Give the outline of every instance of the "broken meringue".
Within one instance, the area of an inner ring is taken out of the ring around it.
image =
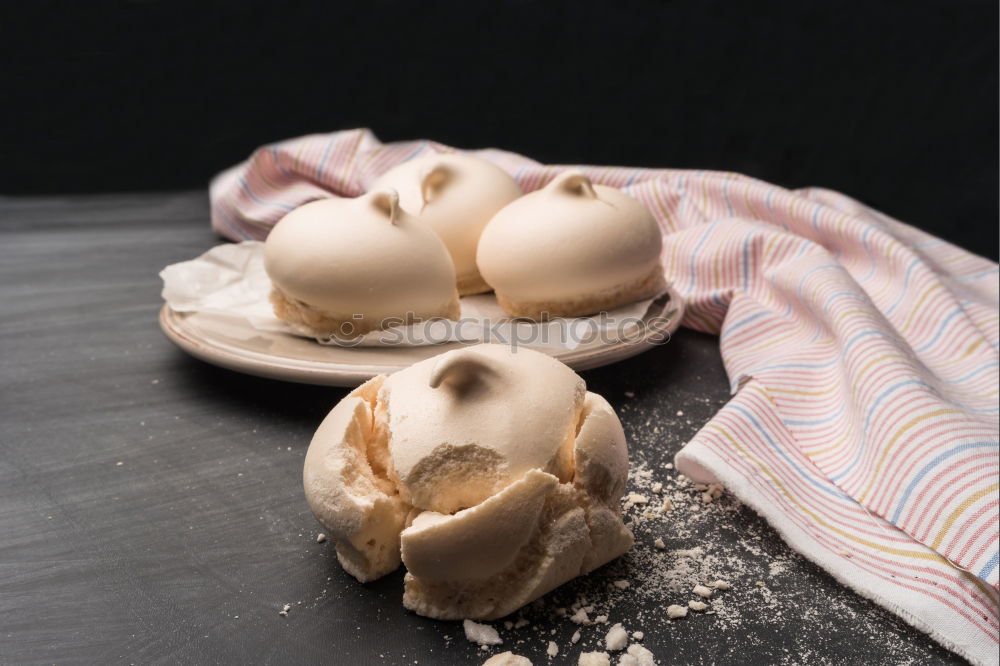
[[[582,379],[562,363],[544,354],[523,348],[513,351],[502,345],[480,345],[444,353],[386,377],[378,376],[351,392],[329,413],[312,440],[305,460],[304,485],[310,508],[332,537],[343,568],[364,583],[406,565],[404,605],[419,614],[440,619],[495,619],[508,614],[576,576],[587,573],[626,552],[634,541],[621,519],[620,503],[628,473],[627,449],[622,425],[604,398],[588,392]]]

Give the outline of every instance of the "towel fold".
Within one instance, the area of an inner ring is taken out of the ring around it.
[[[685,326],[719,335],[721,353],[735,396],[677,455],[678,468],[696,480],[717,480],[768,519],[790,544],[847,585],[900,615],[975,664],[997,664],[998,628],[1000,412],[1000,298],[998,265],[879,213],[846,196],[824,189],[789,190],[733,173],[572,165],[599,183],[623,189],[649,207],[664,231],[663,264],[668,277],[688,301]],[[259,149],[245,162],[219,175],[211,185],[213,227],[231,239],[261,239],[286,212],[315,198],[361,195],[384,170],[417,155],[454,149],[427,140],[383,144],[368,130],[351,130],[288,140]],[[568,166],[546,166],[514,153],[490,149],[473,152],[510,172],[527,192],[541,187]]]

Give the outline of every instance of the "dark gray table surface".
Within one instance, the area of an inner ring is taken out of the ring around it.
[[[171,345],[157,329],[161,266],[195,256],[218,241],[207,228],[207,200],[199,193],[0,199],[0,662],[7,664],[182,664],[277,663],[479,664],[487,655],[462,637],[461,625],[416,617],[401,606],[402,573],[363,586],[339,570],[330,543],[316,544],[317,526],[302,497],[301,466],[311,433],[345,390],[288,384],[235,374],[192,359]],[[665,523],[660,534],[641,533],[636,549],[647,549],[658,535],[672,548],[704,547],[737,554],[747,562],[727,599],[740,621],[726,624],[708,615],[672,623],[641,594],[617,600],[610,619],[645,632],[644,642],[664,664],[896,664],[965,663],[892,615],[844,588],[817,567],[795,555],[761,519],[737,503],[724,499],[725,510],[706,511],[679,536]],[[671,342],[623,363],[583,373],[590,389],[609,397],[627,428],[634,463],[663,464],[681,447],[729,396],[715,338],[682,330]],[[608,580],[627,576],[643,560],[628,556],[558,590],[524,614],[533,625],[504,634],[508,647],[538,663],[574,663],[581,648],[568,642],[576,627],[553,616],[552,609],[584,591],[597,601]],[[752,591],[757,578],[764,578],[777,600],[764,607]],[[549,638],[563,650],[554,661],[544,655]],[[285,602],[293,606],[288,618],[276,614]],[[593,629],[582,644],[594,650]],[[655,436],[648,422],[665,424]]]

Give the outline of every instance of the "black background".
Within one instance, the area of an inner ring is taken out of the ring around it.
[[[0,10],[3,39],[0,192],[10,194],[203,188],[213,173],[242,159],[261,143],[313,132],[369,125],[382,140],[429,137],[459,147],[501,146],[543,161],[735,170],[790,187],[819,185],[836,189],[987,256],[998,256],[998,3],[994,0],[804,2],[787,0],[753,2],[624,0],[620,2],[507,2],[224,3],[132,2],[106,3],[32,3],[29,8]]]

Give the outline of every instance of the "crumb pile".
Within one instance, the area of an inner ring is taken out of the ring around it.
[[[891,663],[910,663],[928,648],[916,645],[904,622],[835,584],[783,543],[764,521],[720,487],[695,484],[675,470],[671,458],[682,442],[691,438],[697,425],[679,409],[667,409],[661,402],[641,407],[634,393],[616,407],[626,426],[631,462],[627,489],[622,501],[627,526],[635,533],[636,544],[628,553],[588,575],[569,582],[512,615],[489,624],[502,642],[496,645],[471,643],[450,625],[442,625],[445,653],[398,655],[423,663],[487,663],[491,666],[521,666],[551,664],[591,664],[633,666],[674,663],[739,663],[751,654],[785,666],[806,663],[827,666],[843,663],[823,653],[846,640],[856,641],[858,651],[872,649]],[[685,395],[685,404],[700,402],[709,410],[721,406],[701,396]],[[787,633],[785,627],[814,626],[814,631]]]
[[[550,660],[560,655],[570,663],[645,666],[667,662],[670,655],[657,655],[641,643],[649,631],[661,631],[675,622],[710,622],[722,629],[738,626],[744,612],[780,613],[780,603],[767,587],[755,584],[760,577],[785,572],[786,562],[772,561],[768,572],[730,548],[718,548],[703,540],[693,546],[709,514],[718,519],[741,508],[739,503],[720,486],[692,483],[667,462],[656,465],[636,460],[629,474],[629,492],[621,499],[627,525],[636,536],[636,546],[623,557],[572,586],[567,586],[537,601],[516,616],[495,625],[512,657],[518,657],[518,648],[547,643],[546,653]],[[763,554],[754,544],[761,538],[758,534],[742,540],[748,553]],[[573,599],[565,600],[566,587],[575,588]],[[557,635],[566,636],[562,641],[554,640]],[[531,621],[528,616],[548,619]]]

